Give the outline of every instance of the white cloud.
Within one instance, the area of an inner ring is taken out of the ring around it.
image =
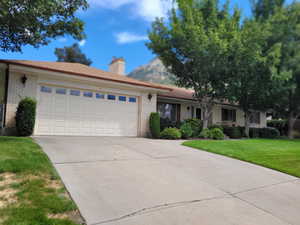
[[[144,35],[138,35],[133,33],[127,32],[121,32],[117,34],[116,33],[116,38],[118,43],[121,44],[133,43],[134,42],[144,41],[148,40],[148,37]]]
[[[67,41],[67,39],[68,38],[62,37],[57,40],[62,43],[63,43]]]
[[[126,5],[130,6],[134,15],[142,18],[147,21],[152,21],[157,17],[165,17],[170,9],[172,8],[173,4],[173,0],[89,0],[89,5],[90,3],[91,8],[99,7],[109,9],[117,9],[121,7]]]
[[[109,8],[113,9],[118,8],[124,5],[136,2],[136,0],[90,0],[88,1],[91,7],[97,7],[97,6],[105,8]]]
[[[83,47],[86,43],[86,40],[83,40],[79,41],[79,46]]]

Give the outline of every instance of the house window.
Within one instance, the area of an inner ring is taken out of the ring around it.
[[[66,93],[66,89],[62,88],[57,88],[56,90],[56,94],[58,94],[65,95]]]
[[[236,110],[234,109],[230,109],[222,108],[222,121],[227,122],[225,121],[236,122]]]
[[[92,98],[93,97],[93,93],[91,92],[84,92],[83,95],[85,97]]]
[[[105,97],[105,95],[100,93],[96,93],[96,98],[99,99],[104,99]]]
[[[52,93],[52,88],[50,87],[45,86],[41,86],[41,92],[48,93]]]
[[[130,97],[129,100],[129,102],[134,103],[136,103],[136,98],[134,97]]]
[[[161,118],[165,119],[169,119],[171,121],[179,121],[180,119],[179,113],[180,105],[176,104],[160,103],[158,103],[157,107]]]
[[[196,118],[200,120],[202,119],[202,112],[201,108],[196,108]]]
[[[252,112],[252,113],[250,117],[250,123],[255,124],[260,124],[260,112]]]
[[[119,101],[127,102],[126,101],[127,98],[124,96],[119,96]]]
[[[80,96],[80,91],[78,90],[70,90],[70,95],[75,96]]]
[[[108,100],[115,100],[116,98],[116,96],[114,95],[109,95],[107,96]]]

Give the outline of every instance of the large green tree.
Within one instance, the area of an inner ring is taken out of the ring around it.
[[[241,108],[244,112],[245,124],[245,135],[249,137],[250,118],[256,110],[259,111],[265,111],[271,108],[271,104],[272,100],[269,98],[272,96],[274,85],[277,81],[279,76],[276,72],[276,66],[279,64],[280,50],[281,45],[277,43],[271,46],[266,50],[267,45],[266,41],[272,34],[270,26],[268,23],[259,23],[253,20],[246,20],[241,27],[241,31],[240,31],[234,46],[231,49],[231,53],[232,59],[228,66],[231,76],[230,82],[228,82],[227,97],[230,101],[238,103]]]
[[[71,46],[66,47],[62,48],[56,48],[55,50],[55,54],[57,57],[57,61],[60,62],[65,62],[80,63],[88,66],[92,64],[92,61],[88,58],[86,56],[81,50],[78,44],[76,43]]]
[[[284,74],[288,79],[282,82],[277,89],[277,97],[275,102],[274,100],[274,109],[284,117],[288,119],[289,129],[288,135],[291,139],[293,136],[293,130],[296,119],[300,116],[300,2],[295,2],[278,10],[277,14],[271,17],[270,21],[273,26],[273,34],[269,41],[270,42],[278,42],[282,44],[281,53],[282,55],[278,69],[280,73]]]
[[[28,45],[36,47],[43,45],[47,45],[51,39],[68,34],[79,40],[84,38],[83,27],[84,29],[84,23],[74,15],[78,9],[84,10],[88,7],[87,0],[0,0],[0,49],[3,51],[11,51],[16,52],[21,51],[23,46]]]
[[[229,54],[240,28],[240,13],[237,8],[232,15],[229,9],[229,2],[220,8],[218,0],[176,0],[178,8],[171,11],[168,22],[161,19],[156,19],[149,34],[150,41],[147,45],[154,53],[158,55],[166,67],[172,73],[176,76],[177,84],[186,88],[191,88],[195,91],[194,95],[203,109],[203,123],[205,129],[207,126],[212,114],[212,109],[216,101],[224,99],[227,83],[228,67],[227,67],[230,56]]]
[[[266,20],[267,19],[271,16],[275,14],[278,8],[280,8],[284,6],[285,0],[250,0],[252,4],[252,10],[253,14],[256,19]]]
[[[289,129],[288,134],[291,139],[293,136],[293,129],[295,121],[300,115],[300,3],[295,1],[289,5],[283,0],[257,0],[253,6],[255,19],[261,23],[270,23],[272,35],[267,40],[266,50],[275,43],[279,43],[281,46],[281,55],[279,64],[276,72],[283,78],[276,84],[274,84],[273,93],[273,97],[269,99],[272,103],[272,106],[278,116],[288,119]]]

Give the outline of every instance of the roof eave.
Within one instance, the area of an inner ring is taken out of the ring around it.
[[[1,62],[3,63],[15,65],[20,66],[28,67],[37,69],[44,70],[61,73],[68,74],[70,74],[78,76],[85,77],[102,80],[115,82],[120,83],[128,84],[136,86],[140,86],[147,87],[153,89],[155,89],[167,91],[172,91],[173,89],[165,87],[155,86],[157,85],[137,84],[132,82],[126,81],[122,81],[114,79],[108,78],[99,77],[87,74],[78,73],[74,72],[68,72],[57,69],[45,68],[38,66],[32,65],[28,65],[12,61],[8,60],[0,60],[0,64]]]

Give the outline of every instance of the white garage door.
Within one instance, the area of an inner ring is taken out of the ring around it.
[[[39,95],[37,111],[37,120],[35,132],[36,135],[67,135],[90,136],[137,136],[138,110],[138,98],[134,96],[123,95],[110,93],[105,93],[89,91],[48,86],[39,86]]]

